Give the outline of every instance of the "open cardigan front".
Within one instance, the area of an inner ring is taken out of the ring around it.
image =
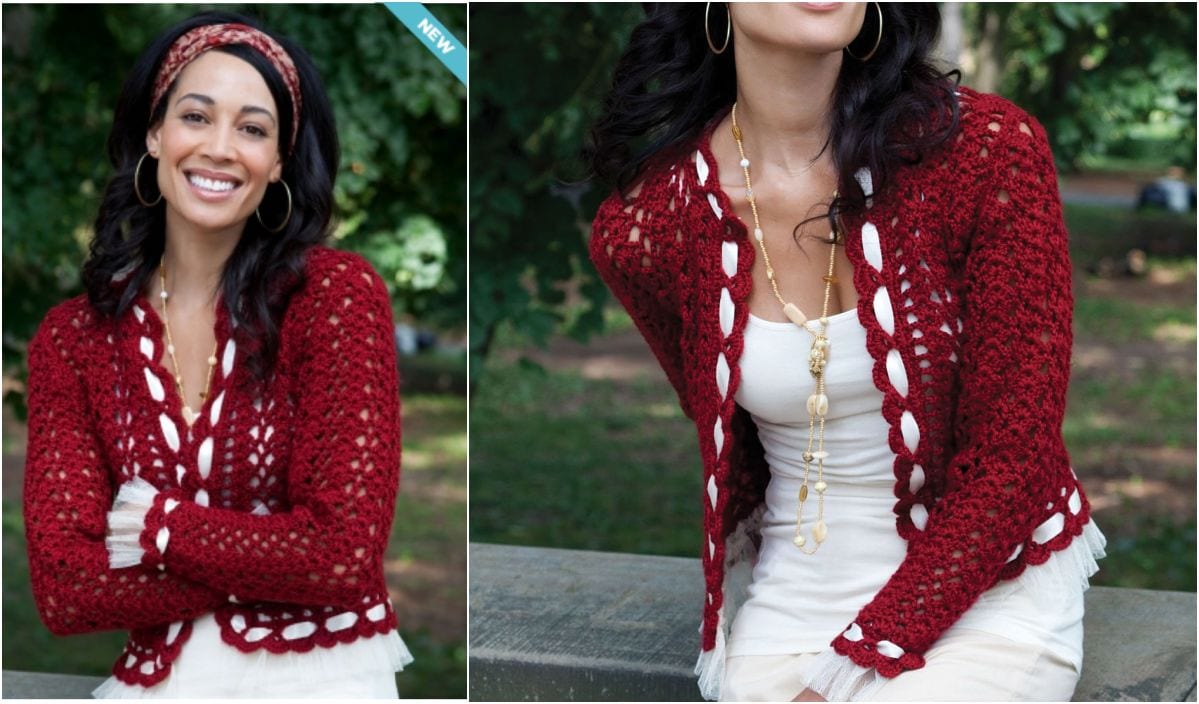
[[[919,163],[893,172],[885,190],[874,194],[869,171],[856,174],[869,203],[864,212],[845,219],[845,242],[877,388],[881,391],[894,461],[895,528],[907,544],[906,558],[884,586],[831,644],[837,653],[887,678],[923,666],[923,654],[991,585],[1042,564],[1082,535],[1089,520],[1089,505],[1070,464],[1061,433],[1071,352],[1072,278],[1052,156],[1043,129],[1033,118],[1000,97],[959,89],[959,131]],[[626,199],[616,192],[601,205],[592,230],[591,255],[601,276],[631,315],[678,393],[681,407],[696,425],[703,464],[704,532],[701,550],[706,590],[698,671],[704,696],[718,697],[723,668],[724,643],[735,605],[725,581],[732,564],[752,558],[753,520],[770,477],[752,419],[735,402],[755,251],[753,241],[722,188],[710,141],[715,120],[682,159],[655,162]],[[1064,579],[1087,579],[1100,546],[1088,544],[1078,567],[1060,571]]]
[[[187,425],[172,374],[161,364],[165,351],[163,322],[143,296],[115,321],[100,316],[81,295],[54,308],[42,323],[29,351],[30,426],[24,497],[33,593],[45,624],[57,634],[128,628],[131,638],[112,671],[122,683],[150,687],[166,680],[198,617],[214,613],[224,643],[243,652],[299,653],[393,633],[397,627],[383,572],[383,558],[394,515],[400,463],[400,406],[390,303],[384,283],[360,256],[316,246],[307,253],[303,287],[293,296],[281,323],[279,352],[272,376],[256,384],[245,361],[248,339],[238,334],[223,305],[218,307],[216,364],[209,396],[195,423]],[[144,484],[150,507],[140,521],[137,557],[117,570],[109,561],[106,517],[120,488]]]

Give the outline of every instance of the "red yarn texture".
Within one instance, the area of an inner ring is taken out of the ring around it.
[[[836,651],[889,677],[924,665],[921,655],[985,590],[1066,547],[1089,520],[1089,506],[1070,465],[1061,433],[1072,343],[1071,271],[1052,155],[1040,124],[1003,98],[962,89],[960,133],[917,165],[900,169],[860,215],[846,219],[846,240],[876,385],[882,392],[894,461],[896,530],[908,543],[905,561],[856,619],[861,638],[836,637]],[[685,158],[651,167],[626,201],[616,193],[603,203],[594,222],[590,254],[601,276],[633,318],[678,393],[682,408],[696,424],[704,469],[704,539],[701,551],[706,585],[702,649],[714,648],[723,600],[725,538],[763,501],[769,474],[752,420],[735,402],[755,247],[719,184],[718,166],[709,146],[712,124]],[[893,658],[878,651],[881,640],[900,646],[905,653]],[[902,373],[888,372],[887,356],[902,360]],[[727,389],[719,378],[727,366]]]
[[[81,296],[50,311],[29,348],[29,441],[25,489],[25,514],[33,590],[43,621],[57,635],[111,629],[132,629],[131,640],[113,670],[122,681],[149,686],[164,679],[196,616],[215,611],[224,641],[242,650],[302,651],[388,632],[396,627],[382,568],[399,482],[400,440],[398,380],[390,303],[385,285],[361,257],[318,246],[307,255],[304,287],[293,297],[282,322],[278,363],[268,383],[255,385],[236,347],[245,345],[218,305],[218,361],[208,399],[193,427],[187,428],[170,373],[163,366],[164,332],[160,318],[143,297],[118,321],[101,319]],[[138,476],[160,489],[140,541],[147,550],[141,567],[111,569],[105,544],[106,516],[119,485]],[[162,526],[170,532],[167,548],[159,554],[154,542]],[[167,497],[181,501],[168,512],[163,509]]]

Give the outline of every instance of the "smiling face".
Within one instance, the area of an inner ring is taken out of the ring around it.
[[[164,99],[167,108],[163,119],[148,130],[146,142],[150,155],[158,159],[157,180],[167,208],[167,231],[183,230],[239,236],[261,201],[269,184],[281,179],[282,165],[279,150],[279,113],[268,86],[256,69],[242,59],[217,51],[207,51],[181,71],[173,90]]]
[[[825,3],[728,3],[734,28],[738,34],[753,42],[814,54],[826,54],[840,51],[856,37],[863,25],[868,3],[829,2]]]

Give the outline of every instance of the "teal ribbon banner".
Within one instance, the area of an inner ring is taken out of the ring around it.
[[[436,19],[421,2],[389,2],[383,4],[412,32],[464,85],[467,81],[467,55],[465,46]]]

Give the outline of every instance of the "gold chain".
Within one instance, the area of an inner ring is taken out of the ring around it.
[[[830,345],[827,335],[829,306],[832,286],[835,280],[836,231],[830,233],[830,248],[828,272],[823,278],[825,285],[822,310],[816,331],[809,327],[810,322],[795,304],[787,301],[782,297],[766,247],[749,171],[750,162],[745,155],[742,132],[736,121],[736,102],[731,111],[732,134],[737,146],[746,186],[746,197],[750,205],[754,222],[754,235],[762,255],[769,283],[787,318],[794,324],[815,336],[809,355],[809,370],[815,381],[815,392],[806,400],[809,414],[809,435],[806,449],[802,456],[804,462],[803,481],[799,491],[794,544],[805,554],[814,554],[827,537],[827,525],[824,520],[824,501],[827,485],[823,478],[823,465],[828,453],[824,449],[824,429],[828,407],[824,371],[828,361]],[[802,532],[804,507],[809,493],[809,481],[813,460],[817,468],[817,480],[813,487],[817,495],[817,518],[812,530],[813,547],[807,547],[807,539]]]
[[[183,417],[189,426],[193,425],[197,417],[197,413],[191,408],[184,390],[182,372],[176,356],[176,350],[173,340],[168,311],[169,296],[166,286],[165,263],[160,261],[159,273],[160,283],[160,296],[162,303],[162,317],[167,338],[167,351],[172,363],[175,383],[181,403]],[[202,402],[206,400],[211,387],[214,370],[217,363],[216,355],[217,349],[215,342],[214,348],[207,360],[208,367],[206,380],[204,389],[200,393],[200,398]]]

